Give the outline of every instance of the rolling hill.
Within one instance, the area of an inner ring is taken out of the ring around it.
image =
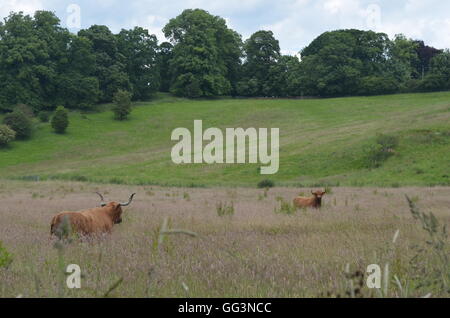
[[[88,113],[70,112],[70,125],[65,135],[57,135],[52,132],[49,124],[37,123],[33,137],[25,141],[14,141],[10,146],[0,149],[0,179],[57,179],[127,184],[151,184],[177,186],[255,186],[260,180],[269,178],[278,185],[295,186],[317,186],[328,185],[367,186],[450,185],[450,92],[436,93],[388,95],[384,96],[297,100],[293,99],[236,99],[188,100],[160,94],[153,101],[136,103],[129,120],[121,122],[113,120],[109,105],[99,105],[97,111]],[[203,119],[203,128],[214,127],[224,129],[228,127],[276,127],[280,129],[280,167],[277,175],[259,175],[260,164],[198,164],[176,165],[170,160],[171,149],[176,142],[171,141],[171,131],[179,126],[193,129],[194,119]],[[378,168],[367,168],[364,163],[367,149],[374,144],[377,133],[391,134],[398,137],[399,143],[393,155]]]

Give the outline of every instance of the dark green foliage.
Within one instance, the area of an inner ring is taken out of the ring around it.
[[[380,134],[376,138],[376,143],[370,146],[366,149],[366,153],[365,164],[367,168],[377,168],[381,166],[387,159],[395,154],[395,149],[398,145],[399,141],[398,142],[398,137],[390,135]]]
[[[271,188],[275,186],[275,184],[272,180],[268,179],[265,179],[261,181],[257,184],[258,189],[259,188]]]
[[[20,112],[21,112],[30,118],[32,118],[34,115],[33,109],[29,106],[25,104],[19,104],[15,106],[14,110]]]
[[[31,136],[32,130],[32,123],[31,118],[23,113],[18,111],[14,111],[14,112],[6,114],[3,120],[3,123],[8,126],[13,130],[14,130],[16,134],[16,138],[21,139],[25,139]]]
[[[207,11],[199,9],[192,10],[188,9],[176,18],[170,20],[163,30],[166,37],[170,39],[174,46],[170,53],[172,56],[170,62],[171,90],[175,95],[190,97],[210,97],[231,94],[233,90],[233,86],[231,82],[236,81],[240,64],[241,50],[240,51],[241,41],[240,36],[235,32],[227,28],[225,20],[217,16],[210,15]]]
[[[113,94],[119,89],[131,90],[131,85],[129,77],[126,72],[127,64],[126,57],[122,55],[118,48],[118,38],[111,32],[107,26],[101,25],[93,25],[87,29],[82,30],[78,32],[78,36],[88,38],[92,43],[93,55],[95,62],[93,69],[93,74],[97,79],[99,83],[100,94],[99,99],[100,102],[112,102]]]
[[[432,58],[430,64],[430,70],[428,74],[424,78],[420,85],[419,90],[424,91],[435,91],[446,90],[450,89],[450,51],[446,50],[446,51]]]
[[[51,121],[51,125],[55,132],[59,134],[64,134],[69,124],[68,113],[66,109],[62,106],[58,106]]]
[[[411,40],[400,34],[390,41],[386,34],[352,29],[327,32],[320,35],[301,51],[301,60],[295,57],[281,55],[279,44],[271,31],[257,31],[243,43],[240,35],[226,26],[225,20],[200,9],[188,9],[169,21],[162,31],[171,43],[165,42],[158,46],[156,37],[143,28],[137,27],[114,34],[104,25],[93,25],[74,34],[63,28],[55,14],[48,11],[36,11],[33,16],[12,12],[0,25],[0,112],[10,112],[18,108],[30,116],[42,110],[54,110],[58,104],[71,109],[91,109],[97,102],[111,102],[114,94],[120,89],[131,92],[133,100],[144,100],[150,98],[159,90],[190,98],[230,95],[275,97],[369,95],[388,94],[402,92],[450,90],[450,52],[427,46],[423,41]],[[30,105],[28,110],[21,109],[22,104]]]
[[[3,268],[8,268],[11,263],[12,263],[13,259],[12,255],[7,251],[5,247],[2,246],[2,242],[0,240],[0,269]]]
[[[237,89],[239,95],[248,96],[283,96],[283,90],[286,86],[286,79],[281,77],[283,73],[283,65],[278,63],[281,58],[279,43],[274,37],[272,31],[258,31],[252,35],[249,39],[245,41],[244,47],[246,60],[243,66],[243,78],[238,84]]]
[[[44,11],[36,11],[33,17],[19,13],[12,13],[0,27],[0,109],[9,110],[15,109],[16,104],[25,103],[30,106],[35,113],[41,110],[55,108],[58,103],[66,104],[70,107],[89,107],[98,100],[98,86],[90,76],[95,62],[90,41],[74,35],[59,25],[60,21],[52,12]]]
[[[164,42],[159,46],[158,57],[158,61],[160,76],[160,91],[165,92],[169,92],[171,86],[172,78],[170,71],[170,61],[173,56],[173,45],[168,42]]]
[[[391,77],[373,76],[368,76],[361,79],[359,86],[358,94],[363,95],[376,95],[389,94],[397,92],[399,88],[398,83],[395,79]]]
[[[47,111],[43,111],[39,112],[37,117],[38,117],[41,122],[45,123],[49,122],[50,118],[50,113]]]
[[[8,143],[15,139],[16,134],[15,131],[14,131],[6,125],[0,125],[0,147],[6,146]]]
[[[125,68],[130,80],[132,89],[133,99],[143,100],[147,99],[157,92],[160,86],[160,76],[157,55],[158,46],[156,35],[150,35],[147,30],[140,27],[136,27],[131,30],[122,30],[117,36],[117,42],[118,52],[125,57]]]
[[[302,64],[300,70],[300,77],[302,89],[305,95],[324,96],[339,96],[356,94],[358,89],[361,78],[365,76],[384,76],[386,60],[386,49],[389,43],[389,40],[386,34],[369,31],[352,30],[342,30],[324,33],[317,38],[301,52],[302,58]]]
[[[121,90],[120,90],[115,93],[113,98],[114,106],[113,105],[114,118],[117,120],[125,120],[131,112],[131,93],[127,91]]]

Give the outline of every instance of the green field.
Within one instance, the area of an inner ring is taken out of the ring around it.
[[[234,99],[194,100],[178,99],[161,93],[153,101],[136,103],[130,119],[124,122],[114,121],[108,105],[99,105],[96,112],[86,113],[74,112],[70,113],[70,125],[66,135],[57,135],[52,132],[49,124],[37,123],[32,139],[24,141],[16,141],[6,148],[0,148],[0,178],[9,179],[56,179],[131,184],[151,184],[177,186],[255,186],[261,179],[270,178],[278,185],[293,186],[345,185],[350,186],[412,186],[450,185],[450,92],[439,93],[390,95],[386,96],[304,100],[282,99]],[[262,164],[200,164],[176,165],[171,161],[170,154],[174,142],[170,140],[172,129],[179,127],[193,128],[193,119],[203,119],[203,128],[216,127],[223,129],[227,127],[275,127],[280,128],[280,168],[277,174],[268,176],[260,175],[258,169]],[[399,145],[394,154],[379,168],[369,169],[364,166],[365,148],[374,143],[377,132],[391,134],[399,137]]]

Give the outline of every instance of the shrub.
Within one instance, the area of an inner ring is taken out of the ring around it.
[[[450,293],[450,278],[449,274],[450,268],[450,263],[449,252],[450,252],[447,228],[446,224],[442,225],[432,212],[427,213],[420,210],[417,206],[414,200],[406,196],[410,211],[414,219],[420,222],[422,229],[426,231],[428,237],[424,244],[413,246],[416,253],[410,261],[410,265],[415,273],[412,275],[412,279],[417,281],[411,285],[417,289],[422,288],[428,292],[432,291],[437,294],[442,291]],[[432,260],[432,255],[436,256],[436,265],[429,262],[424,266],[420,260]]]
[[[282,214],[291,215],[295,214],[296,210],[296,207],[292,204],[286,201],[281,197],[277,197],[277,201],[280,203],[280,207],[279,208],[275,208],[274,212],[278,214]]]
[[[390,135],[380,134],[378,134],[376,138],[376,140],[377,144],[381,145],[383,149],[384,149],[387,151],[395,149],[398,145],[399,141],[398,142],[398,137]]]
[[[265,179],[261,181],[257,184],[258,189],[259,188],[271,188],[275,186],[274,182],[272,180],[268,179]]]
[[[38,113],[38,117],[41,122],[45,123],[49,122],[50,118],[50,116],[49,112],[45,111],[42,111]]]
[[[114,95],[113,99],[114,105],[113,110],[114,114],[114,118],[117,120],[125,120],[131,112],[131,93],[127,91],[123,90],[118,90]]]
[[[399,88],[396,80],[391,77],[368,76],[361,79],[359,86],[358,93],[361,95],[372,95],[391,94],[396,92]]]
[[[2,242],[0,240],[0,268],[7,268],[12,263],[13,259],[11,254],[2,246]]]
[[[15,108],[15,111],[21,112],[27,116],[31,118],[34,117],[34,113],[32,108],[29,106],[25,104],[17,104]]]
[[[13,130],[14,130],[16,134],[16,138],[21,139],[25,139],[31,136],[32,130],[32,122],[30,117],[19,111],[15,111],[8,114],[4,117],[3,123],[8,126]]]
[[[0,147],[3,146],[5,146],[10,142],[15,139],[16,134],[15,131],[14,131],[6,125],[0,125]]]
[[[58,106],[52,119],[51,124],[51,125],[55,132],[61,134],[65,132],[69,124],[68,115],[67,110],[62,106]]]
[[[376,144],[370,146],[366,149],[366,153],[365,164],[367,168],[376,168],[380,167],[383,163],[385,161],[394,154],[394,150],[398,145],[398,138],[395,136],[379,134],[376,139]]]
[[[216,209],[218,216],[224,216],[228,215],[230,216],[234,215],[234,206],[232,202],[230,205],[224,204],[221,202],[220,202],[216,205]]]

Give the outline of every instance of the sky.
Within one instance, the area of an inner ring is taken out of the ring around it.
[[[114,33],[137,26],[144,27],[157,36],[160,42],[166,40],[161,30],[168,21],[178,15],[185,9],[200,8],[225,19],[229,27],[241,34],[244,40],[257,30],[272,30],[279,41],[282,53],[294,55],[323,32],[339,29],[354,28],[387,33],[391,39],[397,34],[402,33],[409,38],[424,40],[426,44],[439,48],[450,48],[450,1],[434,0],[367,0],[205,0],[126,0],[67,0],[0,0],[0,18],[4,18],[12,11],[22,11],[28,15],[37,10],[47,10],[55,12],[61,21],[61,25],[74,32],[94,24],[107,25]]]

